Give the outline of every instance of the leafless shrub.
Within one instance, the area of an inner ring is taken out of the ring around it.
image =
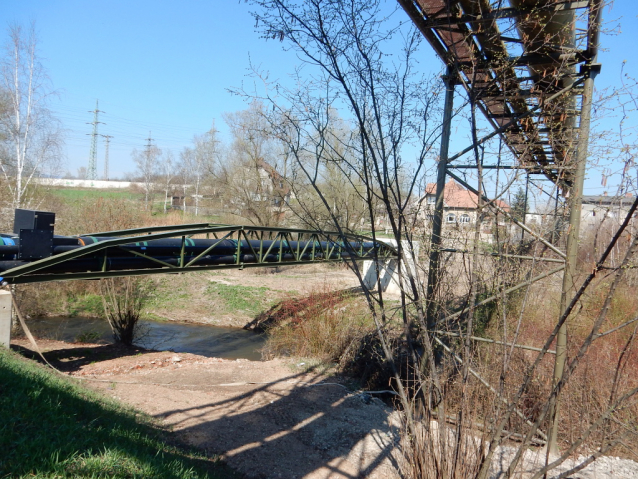
[[[108,278],[100,281],[105,314],[113,333],[115,341],[131,347],[139,332],[139,321],[146,303],[149,297],[150,282],[136,277],[125,277],[123,278]]]

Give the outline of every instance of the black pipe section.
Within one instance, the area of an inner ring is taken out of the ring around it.
[[[85,272],[116,271],[131,269],[145,269],[168,268],[168,265],[179,267],[181,263],[181,258],[173,256],[166,257],[162,256],[151,259],[137,256],[131,257],[107,257],[106,259],[98,257],[83,258],[70,260],[38,270],[38,274],[68,273]],[[229,265],[242,263],[247,264],[258,263],[258,256],[247,254],[241,254],[238,261],[236,255],[204,255],[191,266]],[[310,261],[313,257],[309,254],[300,255],[299,259],[293,254],[287,253],[280,258],[275,253],[263,257],[262,262],[276,266],[281,262],[299,261]],[[13,260],[14,261],[0,261],[0,272],[28,264],[30,262]],[[318,260],[325,259],[341,259],[337,253],[333,253],[329,258],[321,254],[313,256]],[[195,256],[184,256],[184,265],[196,258]],[[341,258],[348,257],[348,255],[341,255]],[[162,261],[165,265],[153,260]]]

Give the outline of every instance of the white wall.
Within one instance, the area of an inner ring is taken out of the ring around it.
[[[132,186],[136,186],[143,187],[142,183],[122,181],[89,180],[75,179],[64,179],[42,178],[34,178],[33,181],[39,184],[48,186],[71,187],[105,189],[113,189],[128,188]]]

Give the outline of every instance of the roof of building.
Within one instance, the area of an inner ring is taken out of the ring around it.
[[[450,208],[476,209],[478,204],[478,196],[472,192],[466,189],[452,179],[451,179],[445,184],[444,197],[444,206]],[[436,183],[428,183],[425,191],[426,195],[434,195],[436,192]],[[495,205],[509,212],[509,205],[498,199],[494,201]]]
[[[608,196],[607,194],[601,195],[583,195],[582,200],[582,204],[590,204],[604,206],[630,206],[636,198],[629,193],[624,196]]]

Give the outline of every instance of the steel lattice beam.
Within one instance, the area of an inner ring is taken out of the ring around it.
[[[21,246],[11,245],[0,246],[0,274],[4,282],[12,284],[80,279],[95,279],[119,276],[177,273],[218,269],[239,269],[254,267],[349,261],[395,258],[397,253],[393,246],[359,235],[299,229],[203,224],[142,228],[98,233],[73,237],[55,237],[50,256],[35,260],[21,259]],[[207,238],[194,238],[205,234]]]

